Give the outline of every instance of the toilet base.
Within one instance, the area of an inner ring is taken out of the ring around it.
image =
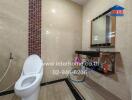
[[[36,88],[36,92],[35,90],[34,93],[32,95],[25,97],[24,97],[20,100],[38,100],[39,93],[40,89],[40,88],[39,86],[37,90]]]

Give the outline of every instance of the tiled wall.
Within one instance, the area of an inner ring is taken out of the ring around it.
[[[82,46],[83,50],[91,50],[90,45],[91,24],[90,22],[91,20],[107,10],[111,7],[115,5],[120,5],[124,7],[125,7],[125,15],[122,17],[117,17],[116,22],[116,42],[115,46],[117,46],[113,49],[102,49],[100,50],[109,51],[116,51],[121,53],[121,57],[123,62],[120,61],[117,65],[116,68],[116,72],[118,81],[113,80],[113,79],[97,73],[96,72],[92,72],[89,76],[90,78],[105,88],[112,93],[119,97],[123,100],[130,100],[130,92],[128,83],[131,79],[130,76],[132,76],[132,66],[131,68],[132,55],[131,50],[132,52],[131,36],[131,32],[130,28],[132,27],[131,20],[131,11],[130,7],[132,8],[130,5],[132,1],[130,0],[100,0],[100,2],[97,0],[89,0],[85,5],[83,9],[83,27],[82,42]],[[123,64],[124,69],[122,70],[117,70],[117,66],[119,69],[122,62]],[[94,5],[98,9],[93,8]],[[128,10],[128,6],[129,4],[129,9]],[[129,79],[129,81],[127,80],[125,79]],[[118,58],[119,60],[119,57]]]
[[[0,91],[6,88],[10,85],[16,81],[21,73],[21,68],[22,70],[24,60],[25,60],[28,55],[28,0],[0,0],[0,80],[8,67],[9,59],[10,52],[12,52],[14,59],[11,65],[12,65],[9,70],[5,77],[0,84]]]
[[[11,0],[13,1],[7,0],[0,0],[0,58],[0,80],[8,67],[9,59],[9,55],[11,51],[12,53],[14,58],[10,68],[4,79],[0,83],[0,91],[6,88],[16,81],[19,77],[21,73],[22,67],[23,69],[23,64],[27,56],[31,54],[39,54],[37,55],[41,56],[41,0]]]
[[[41,0],[29,0],[29,31],[28,40],[29,38],[28,43],[28,49],[29,55],[33,54],[37,54],[37,55],[41,56]]]
[[[79,5],[75,3],[70,0],[42,0],[42,45],[41,43],[42,49],[42,58],[45,63],[48,62],[71,62],[73,58],[74,52],[75,50],[79,50],[81,49],[82,37],[82,6]],[[44,81],[50,81],[62,78],[66,77],[64,76],[66,75],[62,74],[57,75],[53,74],[53,70],[65,70],[65,69],[69,70],[72,66],[60,66],[58,65],[52,66],[48,65],[50,66],[44,66]]]
[[[82,21],[82,7],[79,5],[69,0],[15,0],[0,0],[0,53],[1,51],[0,56],[1,56],[0,61],[0,73],[1,77],[3,74],[3,70],[5,70],[6,69],[8,64],[9,52],[12,52],[15,57],[13,64],[5,78],[0,85],[0,90],[2,90],[6,88],[12,83],[16,81],[21,73],[22,67],[23,69],[23,64],[27,56],[35,53],[43,57],[41,58],[45,61],[43,62],[50,61],[48,62],[57,61],[72,61],[73,55],[75,50],[79,50],[81,49],[81,45]],[[63,75],[53,75],[52,70],[55,69],[66,69],[70,67],[64,66],[44,66],[44,80],[47,81],[55,80],[61,78],[63,78]],[[55,8],[57,11],[56,15],[53,10],[51,10]],[[42,23],[42,35],[41,32],[41,21]],[[43,11],[41,11],[41,3],[42,1],[42,9]],[[42,12],[42,22],[41,19],[41,12]],[[41,52],[41,48],[42,50],[42,55]]]

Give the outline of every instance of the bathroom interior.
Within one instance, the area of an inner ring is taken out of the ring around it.
[[[131,100],[132,92],[132,46],[132,33],[131,35],[132,29],[132,17],[131,19],[132,11],[131,0],[0,0],[0,69],[0,100]],[[94,68],[88,66],[80,65],[75,66],[66,64],[67,62],[70,63],[74,62],[77,58],[78,62],[84,62],[93,61],[99,62],[98,67]],[[112,8],[117,7],[117,5],[123,7],[124,12],[124,16],[111,16]],[[81,71],[84,67],[87,72],[85,75],[70,73],[73,71]],[[65,71],[69,71],[68,74],[61,73]]]

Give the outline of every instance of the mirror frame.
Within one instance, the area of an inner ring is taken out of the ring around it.
[[[110,43],[98,44],[92,44],[92,25],[93,21],[94,21],[99,18],[111,12],[112,10],[112,8],[109,9],[95,18],[92,20],[91,21],[91,34],[90,47],[93,48],[115,48],[116,34],[116,16],[113,16],[114,20],[113,19],[114,27],[113,25],[115,34],[114,41],[114,45],[108,44]]]

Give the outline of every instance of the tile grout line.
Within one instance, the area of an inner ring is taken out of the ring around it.
[[[76,100],[86,100],[84,98],[74,85],[66,78],[62,79],[61,79],[53,81],[42,83],[40,85],[41,87],[49,85],[56,83],[65,81],[69,88]],[[10,90],[10,91],[1,92],[0,95],[1,96],[3,96],[8,95],[14,93],[14,90]]]
[[[85,100],[85,99],[82,95],[74,85],[75,84],[73,84],[67,79],[65,79],[65,81],[67,84],[72,93],[76,99],[77,100]]]

